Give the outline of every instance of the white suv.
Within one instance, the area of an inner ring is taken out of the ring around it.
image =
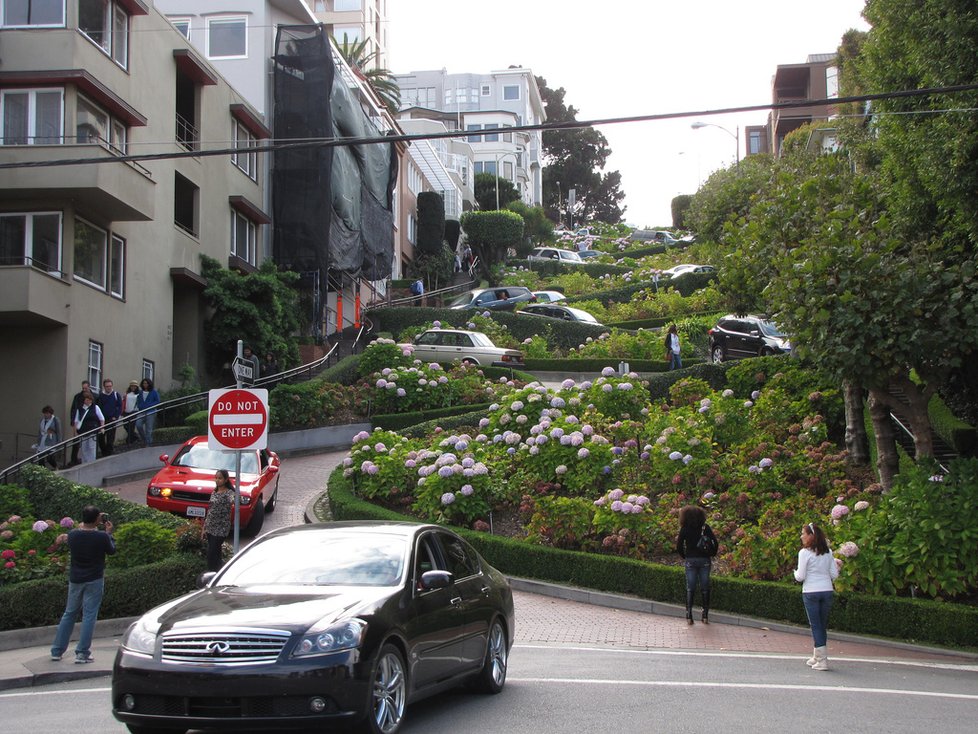
[[[584,263],[577,252],[556,248],[534,248],[531,252],[527,259],[531,262],[548,262],[557,261],[563,264],[572,264],[576,265]]]

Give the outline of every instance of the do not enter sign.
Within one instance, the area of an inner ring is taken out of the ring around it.
[[[247,450],[267,448],[268,418],[268,391],[264,389],[217,389],[209,391],[208,448],[215,450]]]

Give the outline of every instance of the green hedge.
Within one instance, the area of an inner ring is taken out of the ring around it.
[[[440,418],[469,414],[476,412],[483,415],[488,411],[489,403],[484,404],[462,405],[403,413],[391,414],[380,414],[371,416],[370,421],[373,428],[381,428],[385,430],[396,431],[415,426],[421,422],[434,421],[441,425]]]
[[[539,273],[542,277],[547,278],[572,272],[584,272],[592,278],[598,278],[604,275],[623,275],[632,272],[633,268],[624,266],[587,261],[581,264],[566,264],[556,261],[542,261],[511,260],[506,263],[511,267],[519,267]]]
[[[680,320],[704,316],[711,316],[717,312],[708,311],[706,312],[698,312],[679,315],[674,315],[629,321],[609,323],[606,326],[615,328],[633,330],[644,329],[657,329]]]
[[[630,372],[647,373],[667,372],[670,366],[664,359],[638,359],[605,357],[607,358],[551,359],[525,359],[526,369],[531,372],[540,371],[599,373],[606,367],[611,366],[617,370],[618,363],[623,361],[628,363]],[[684,366],[701,363],[703,360],[696,358],[684,359]]]
[[[179,553],[160,562],[129,569],[107,569],[105,577],[105,591],[99,614],[102,619],[137,616],[158,605],[194,589],[198,575],[207,568],[203,555]],[[15,584],[0,586],[0,607],[6,611],[0,617],[0,631],[57,624],[66,606],[68,582],[66,577],[52,577]]]
[[[953,415],[941,397],[935,393],[931,398],[928,404],[928,415],[934,432],[939,436],[961,456],[975,456],[978,449],[978,439],[976,439],[976,428]]]
[[[202,434],[197,428],[186,425],[157,428],[153,431],[153,445],[165,446],[173,444],[181,444],[193,437]],[[203,432],[206,433],[206,426]]]
[[[684,570],[678,566],[666,566],[612,556],[554,549],[460,528],[454,529],[464,537],[494,566],[505,574],[621,594],[629,594],[662,602],[683,604],[685,596]],[[978,608],[933,601],[837,592],[831,619],[832,630],[874,635],[909,641],[969,647],[978,646]],[[807,624],[799,586],[787,583],[758,581],[714,575],[711,579],[712,607],[717,610],[798,624]],[[412,519],[361,500],[354,496],[352,482],[342,476],[342,468],[337,468],[330,477],[328,487],[332,518],[338,520],[370,519],[391,521]]]

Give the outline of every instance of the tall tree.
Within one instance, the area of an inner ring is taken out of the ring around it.
[[[504,209],[512,202],[519,200],[520,196],[515,186],[510,180],[485,172],[476,174],[474,182],[474,196],[482,211],[489,211],[499,209]],[[497,193],[498,195],[498,208],[497,204]]]
[[[611,150],[604,135],[592,127],[543,131],[543,147],[546,160],[543,172],[543,201],[545,208],[551,211],[563,210],[566,203],[568,190],[574,187],[576,202],[573,216],[575,223],[595,218],[615,225],[623,220],[625,208],[622,204],[625,195],[621,190],[621,177],[618,171],[602,173]],[[565,104],[565,88],[549,89],[543,77],[536,77],[546,112],[548,122],[576,122],[578,110]]]
[[[523,236],[524,224],[522,217],[515,212],[504,210],[497,211],[472,211],[464,213],[461,218],[461,225],[468,238],[468,242],[479,261],[481,274],[492,286],[497,283],[502,270],[500,266],[504,263],[507,249],[518,247]]]
[[[350,43],[345,33],[343,39],[338,39],[338,49],[341,55],[356,73],[360,74],[377,94],[381,101],[391,114],[396,116],[400,107],[400,89],[390,71],[384,68],[369,68],[371,64],[377,57],[377,51],[367,52],[367,40],[360,40]]]

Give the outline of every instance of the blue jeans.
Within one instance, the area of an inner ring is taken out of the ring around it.
[[[810,592],[802,594],[804,604],[811,628],[814,646],[819,647],[825,646],[827,642],[827,622],[833,599],[833,591],[824,591],[820,592]]]
[[[682,369],[682,364],[680,355],[672,352],[670,352],[670,363],[669,370]]]
[[[51,648],[51,655],[60,656],[66,651],[79,613],[83,616],[80,634],[75,651],[76,658],[88,658],[91,653],[91,643],[104,589],[104,577],[93,581],[78,583],[69,582],[67,606],[58,626],[55,639]]]
[[[146,445],[152,444],[152,436],[155,423],[155,413],[151,413],[138,418],[135,422],[135,428],[137,435],[142,438]]]
[[[710,588],[711,558],[694,557],[685,559],[685,572],[687,593],[691,595],[694,594],[698,585],[702,594],[709,594]]]

